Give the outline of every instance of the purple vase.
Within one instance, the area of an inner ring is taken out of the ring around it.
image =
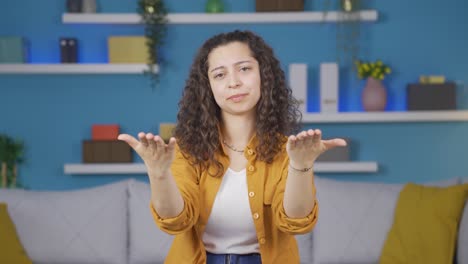
[[[362,92],[361,97],[363,107],[365,111],[384,111],[386,107],[387,103],[387,92],[384,86],[381,81],[372,77],[368,77],[366,83],[366,84]]]

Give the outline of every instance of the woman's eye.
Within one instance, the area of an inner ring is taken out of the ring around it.
[[[241,67],[241,71],[247,71],[251,69],[250,67]]]
[[[214,75],[214,78],[217,79],[221,78],[225,75],[222,73],[218,73]]]

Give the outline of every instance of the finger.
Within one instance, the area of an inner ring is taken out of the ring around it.
[[[346,141],[343,139],[339,138],[335,138],[335,139],[328,140],[324,140],[323,142],[327,149],[330,149],[336,147],[342,147],[347,145]]]
[[[155,141],[157,146],[157,150],[156,151],[158,155],[161,155],[165,153],[165,144],[161,137],[157,135],[155,136],[154,137],[154,141]]]
[[[314,144],[315,142],[319,142],[321,139],[321,137],[322,133],[320,129],[316,129],[314,132],[313,139]]]
[[[172,136],[169,140],[167,150],[170,152],[174,151],[176,143],[176,139],[173,137]]]
[[[305,145],[309,147],[312,146],[313,142],[314,130],[312,129],[310,129],[306,131],[306,137],[304,143]]]
[[[294,148],[296,145],[296,137],[293,135],[292,135],[288,137],[288,145],[290,148]]]
[[[146,134],[142,132],[141,131],[138,135],[138,137],[140,141],[141,144],[146,147],[147,145],[148,147],[148,140],[146,138]]]
[[[305,131],[300,132],[297,136],[297,138],[300,142],[301,141],[307,136],[307,132]]]
[[[147,141],[148,141],[148,145],[151,147],[152,151],[156,151],[157,147],[157,145],[155,141],[155,137],[152,133],[148,133],[146,137]]]
[[[128,134],[121,134],[118,136],[118,140],[124,141],[134,149],[138,146],[139,142],[137,139],[132,136]]]

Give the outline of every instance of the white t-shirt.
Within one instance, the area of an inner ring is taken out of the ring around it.
[[[216,254],[240,254],[259,253],[259,247],[249,202],[246,173],[245,169],[237,172],[229,168],[225,174],[215,199],[211,213],[202,239],[207,251]]]

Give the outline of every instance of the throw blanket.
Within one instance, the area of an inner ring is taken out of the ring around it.
[[[380,259],[380,264],[424,264],[449,264],[453,263],[459,222],[462,214],[468,192],[468,184],[458,185],[444,188],[440,187],[430,187],[408,183],[402,190],[399,197],[396,208],[394,222],[388,234]]]

